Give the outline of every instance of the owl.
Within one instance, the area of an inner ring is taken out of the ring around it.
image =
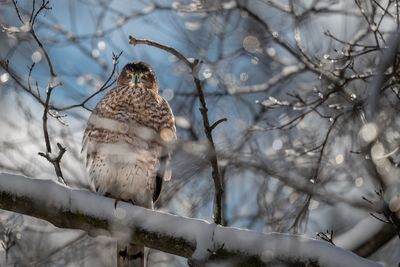
[[[142,62],[134,62],[126,65],[117,79],[117,86],[106,94],[96,106],[88,120],[87,127],[84,132],[83,147],[86,151],[86,163],[90,181],[94,191],[117,200],[127,201],[146,208],[153,208],[153,204],[157,199],[161,191],[162,180],[171,180],[170,157],[171,148],[176,139],[176,130],[174,116],[170,107],[166,100],[158,94],[158,86],[155,73],[151,66]],[[142,257],[141,262],[143,267],[143,247],[133,252],[119,247],[119,260],[125,261],[133,257]]]

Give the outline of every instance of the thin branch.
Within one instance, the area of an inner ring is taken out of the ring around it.
[[[31,90],[29,85],[27,86],[21,82],[22,79],[18,76],[14,70],[9,66],[9,62],[6,60],[0,60],[0,67],[10,75],[10,76],[22,89],[28,93],[42,105],[43,105],[44,107],[45,103],[40,97],[40,95],[37,91],[36,93]]]
[[[215,122],[210,126],[211,130],[215,130],[213,129],[216,128],[220,123],[225,122],[229,119],[226,118],[221,118],[223,119],[220,119]]]
[[[42,43],[36,34],[34,29],[34,25],[38,15],[44,10],[50,10],[49,1],[42,0],[41,5],[35,13],[35,1],[33,1],[32,6],[31,16],[29,22],[30,29],[29,32],[39,47],[41,51],[44,55],[49,69],[49,73],[50,77],[47,87],[46,94],[46,98],[43,104],[40,98],[39,93],[36,98],[44,105],[44,109],[42,117],[42,125],[46,149],[46,153],[39,152],[38,154],[44,157],[54,166],[56,174],[60,182],[65,183],[62,173],[60,163],[61,159],[64,154],[66,150],[61,144],[57,144],[59,150],[57,155],[52,155],[52,149],[49,135],[48,130],[48,116],[50,108],[50,102],[52,91],[57,87],[61,85],[61,83],[56,81],[57,75],[55,72],[50,58],[47,52]],[[27,91],[34,95],[32,90],[30,81],[32,72],[34,64],[29,68],[28,85]],[[16,1],[13,0],[13,2],[16,12],[20,19],[21,23],[25,24],[25,23],[20,16],[20,12]]]
[[[46,59],[47,64],[49,68],[51,78],[53,78],[57,76],[54,70],[52,63],[48,54],[42,43],[37,36],[34,30],[34,25],[36,18],[41,11],[45,10],[49,10],[52,8],[48,6],[49,2],[50,1],[42,1],[42,3],[39,9],[34,15],[31,23],[31,27],[30,32],[32,36],[38,45],[44,55]]]
[[[217,156],[215,152],[215,146],[212,134],[213,127],[210,126],[208,115],[208,110],[201,82],[193,73],[194,69],[199,62],[199,60],[195,60],[191,62],[184,56],[174,48],[163,45],[153,41],[142,39],[137,39],[129,35],[129,43],[134,46],[140,44],[152,46],[158,48],[167,52],[175,56],[182,61],[191,69],[193,78],[199,99],[200,103],[200,112],[202,116],[203,120],[204,131],[206,135],[207,139],[212,150],[210,154],[210,161],[212,168],[212,176],[214,183],[215,190],[214,215],[214,222],[217,224],[223,224],[223,220],[222,203],[224,191],[222,183],[222,179],[219,168]]]
[[[122,54],[122,52],[118,53],[120,54],[113,54],[112,56],[113,68],[110,75],[109,76],[100,88],[94,93],[89,96],[81,102],[81,103],[68,106],[59,108],[55,108],[55,110],[59,111],[63,111],[68,110],[74,108],[81,107],[87,109],[89,109],[84,105],[94,97],[103,91],[107,89],[112,86],[115,82],[115,80],[110,83],[110,82],[116,71],[117,66],[119,62],[119,59]]]
[[[129,36],[129,44],[134,45],[132,46],[141,45],[147,45],[151,46],[156,47],[169,53],[173,55],[186,64],[191,69],[193,69],[196,64],[197,63],[191,62],[188,59],[175,49],[171,47],[164,45],[158,43],[150,40],[142,39],[137,39],[132,36]]]
[[[12,2],[14,6],[14,7],[16,10],[17,15],[19,20],[20,20],[20,22],[24,24],[24,22],[20,14],[19,10],[17,6],[17,2],[16,0],[12,0]]]
[[[317,233],[317,237],[332,244],[333,245],[335,245],[333,241],[333,230],[328,230],[325,232],[321,232]]]

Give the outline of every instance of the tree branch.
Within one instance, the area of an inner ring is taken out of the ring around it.
[[[66,183],[62,174],[60,162],[62,157],[66,151],[65,148],[58,144],[57,145],[59,149],[58,153],[55,155],[52,154],[52,148],[50,138],[48,131],[48,115],[51,108],[50,101],[53,90],[57,87],[61,85],[61,82],[57,81],[57,75],[55,71],[49,55],[47,51],[38,37],[34,29],[34,25],[38,15],[43,11],[50,10],[49,1],[42,0],[39,8],[35,13],[35,1],[32,2],[32,6],[31,15],[29,21],[25,22],[22,18],[20,14],[19,8],[16,0],[12,1],[18,17],[21,23],[29,26],[29,32],[39,47],[41,51],[45,57],[49,70],[49,74],[50,78],[48,82],[46,93],[46,97],[44,103],[41,100],[38,92],[36,99],[45,106],[44,107],[42,118],[42,125],[46,151],[45,153],[41,152],[37,153],[47,159],[54,167],[57,177],[61,182]],[[30,80],[32,72],[34,65],[32,65],[29,70],[28,83],[28,87],[27,91],[34,95],[31,89]],[[18,82],[20,86],[23,83]],[[14,80],[17,79],[13,76]],[[2,66],[4,69],[6,68]]]
[[[115,210],[114,205],[114,200],[87,191],[69,188],[50,180],[34,179],[16,175],[1,173],[0,178],[0,208],[24,214],[45,220],[61,228],[70,228],[83,230],[94,236],[103,235],[127,239],[137,244],[188,258],[204,266],[205,262],[216,260],[229,260],[230,266],[275,266],[279,264],[287,264],[291,266],[365,266],[377,267],[381,265],[357,256],[352,253],[334,246],[326,242],[295,235],[273,233],[267,234],[235,228],[224,227],[215,225],[202,220],[186,218],[150,210],[123,202],[119,202]]]
[[[175,49],[171,47],[164,45],[158,43],[150,40],[138,39],[134,38],[133,36],[129,36],[129,44],[130,44],[134,46],[142,44],[152,46],[158,48],[167,52],[173,55],[183,62],[191,69],[196,65],[194,62],[190,62],[188,59]]]
[[[210,126],[210,122],[208,116],[208,110],[201,82],[193,73],[194,69],[199,62],[199,60],[194,60],[194,62],[190,62],[188,59],[175,49],[153,41],[140,39],[137,39],[129,35],[129,43],[134,46],[140,44],[152,46],[158,48],[167,52],[175,56],[182,61],[191,69],[193,78],[199,99],[200,103],[200,112],[203,119],[204,131],[206,135],[208,141],[211,148],[210,162],[212,167],[212,176],[214,184],[215,190],[215,197],[213,213],[214,217],[214,223],[223,225],[223,211],[222,203],[224,191],[221,174],[219,168],[217,155],[215,150],[215,146],[212,134],[213,129],[221,122],[225,120],[223,120]]]
[[[87,106],[86,108],[86,103],[96,96],[97,95],[110,87],[114,84],[116,80],[112,80],[113,77],[116,72],[117,66],[119,62],[119,58],[121,57],[122,53],[121,51],[119,54],[112,53],[112,59],[113,67],[111,73],[103,84],[97,91],[90,95],[86,98],[80,103],[79,104],[75,104],[59,108],[54,108],[59,111],[63,111],[68,110],[74,108],[81,107],[85,109],[89,110]]]

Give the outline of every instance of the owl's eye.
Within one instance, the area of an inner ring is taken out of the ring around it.
[[[128,73],[127,76],[127,78],[131,79],[133,77],[132,73]]]

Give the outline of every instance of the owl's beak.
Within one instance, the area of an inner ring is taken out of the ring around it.
[[[139,74],[134,74],[132,78],[132,80],[136,86],[139,82],[140,83],[141,80]]]

